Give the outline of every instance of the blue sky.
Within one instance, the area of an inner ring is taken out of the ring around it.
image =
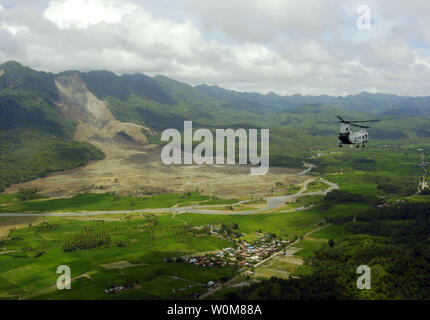
[[[119,74],[128,73],[163,74],[193,85],[204,83],[215,84],[234,90],[266,93],[272,91],[282,94],[343,95],[367,91],[419,96],[430,95],[430,21],[430,2],[415,0],[368,1],[300,0],[118,0],[0,0],[0,62],[15,60],[36,69],[55,72],[71,69],[86,71],[105,69]],[[359,30],[356,24],[359,15],[356,8],[367,4],[371,15],[371,29]]]

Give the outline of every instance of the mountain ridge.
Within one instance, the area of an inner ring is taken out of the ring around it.
[[[40,73],[44,75],[53,77],[72,72],[77,72],[90,90],[99,98],[105,99],[108,95],[125,101],[132,94],[166,105],[173,106],[177,105],[179,100],[185,103],[192,103],[191,99],[203,99],[215,104],[210,99],[220,99],[227,103],[226,107],[233,107],[254,113],[261,114],[274,113],[301,105],[318,104],[343,108],[348,110],[359,111],[374,115],[398,115],[401,108],[408,108],[412,115],[421,116],[430,116],[430,96],[402,96],[384,93],[372,93],[364,91],[357,94],[350,94],[345,96],[315,95],[303,95],[299,94],[285,95],[280,95],[272,91],[266,94],[262,94],[254,92],[241,92],[223,88],[218,85],[199,84],[194,86],[162,75],[158,75],[151,77],[141,73],[117,75],[109,71],[103,70],[97,70],[86,72],[74,71],[65,71],[55,74],[42,71],[36,71],[15,61],[9,61],[0,65],[0,69],[15,70],[21,67],[31,74]],[[185,95],[172,96],[177,88],[185,92]],[[51,83],[50,95],[55,99],[55,93]],[[50,85],[44,83],[46,87]]]

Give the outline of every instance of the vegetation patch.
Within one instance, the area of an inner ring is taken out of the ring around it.
[[[51,212],[104,210],[134,210],[152,208],[159,208],[170,207],[178,203],[194,201],[200,201],[208,199],[208,196],[201,195],[197,192],[190,192],[183,194],[163,194],[143,197],[119,196],[109,193],[96,194],[90,193],[85,193],[76,195],[70,198],[54,199],[50,199],[33,202],[23,202],[1,207],[0,212]]]
[[[76,235],[72,238],[65,241],[63,247],[64,252],[69,252],[77,250],[88,250],[101,248],[109,246],[111,243],[111,238],[109,232],[105,231],[84,230],[80,234]]]

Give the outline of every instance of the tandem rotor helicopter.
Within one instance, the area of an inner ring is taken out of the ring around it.
[[[355,123],[361,123],[378,122],[381,120],[353,120],[347,121],[343,119],[339,116],[336,116],[339,120],[340,125],[339,130],[339,141],[340,139],[339,147],[343,147],[344,144],[353,146],[354,144],[359,149],[360,143],[364,149],[365,143],[369,141],[370,137],[368,133],[365,129],[371,127],[357,124]],[[354,132],[350,130],[349,124],[356,127],[362,128],[361,130]]]

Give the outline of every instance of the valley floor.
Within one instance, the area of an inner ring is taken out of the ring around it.
[[[12,299],[120,299],[223,298],[225,294],[273,276],[288,279],[311,273],[313,267],[303,262],[330,241],[343,241],[350,231],[342,223],[374,206],[366,199],[349,200],[322,207],[324,195],[336,189],[359,190],[369,198],[385,199],[384,207],[407,199],[385,193],[379,187],[380,181],[364,175],[359,169],[338,172],[336,168],[322,178],[296,175],[299,184],[293,187],[274,174],[273,181],[282,182],[275,187],[263,179],[269,189],[259,197],[252,192],[252,183],[246,193],[229,194],[231,199],[206,196],[197,192],[163,194],[136,198],[105,193],[110,189],[97,189],[99,194],[88,193],[68,198],[40,199],[15,203],[11,193],[0,198],[0,267],[0,297]],[[66,251],[65,244],[86,239],[85,232],[92,234],[88,239],[109,233],[110,244],[90,249]],[[72,268],[73,288],[70,292],[55,290],[56,267],[60,264],[68,265]],[[47,180],[44,195],[49,188],[49,180],[69,173],[63,173],[37,181]],[[404,164],[405,173],[413,171],[412,161]],[[177,257],[195,257],[192,262],[176,261]],[[425,201],[425,196],[414,196],[409,201]],[[154,149],[152,161],[144,162],[157,166]],[[230,252],[220,258],[220,252]],[[73,171],[85,170],[90,165]],[[241,249],[245,242],[248,249]],[[108,157],[107,161],[113,161],[114,157]],[[327,221],[336,221],[331,226]],[[384,168],[388,164],[384,158]]]
[[[215,166],[193,166],[177,165],[165,166],[160,159],[160,148],[149,146],[144,147],[124,149],[122,153],[99,161],[92,162],[84,166],[70,171],[54,174],[47,177],[20,184],[14,185],[6,189],[6,193],[16,193],[21,188],[38,188],[41,194],[51,197],[62,197],[84,192],[112,192],[122,195],[142,196],[150,194],[174,192],[181,193],[197,190],[207,195],[225,198],[247,198],[252,195],[257,198],[269,195],[276,184],[280,182],[284,185],[294,185],[305,181],[308,177],[297,175],[298,170],[282,168],[270,168],[269,174],[262,176],[250,176],[250,166]]]

